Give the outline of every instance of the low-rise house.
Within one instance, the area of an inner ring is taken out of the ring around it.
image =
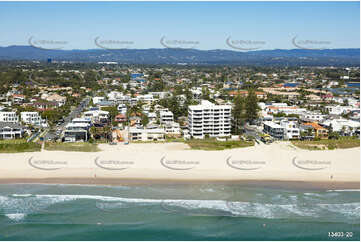
[[[306,130],[308,129],[312,129],[313,132],[315,137],[322,139],[327,139],[328,137],[328,130],[325,128],[319,125],[318,123],[313,122],[311,123],[305,123],[301,124],[301,129]]]
[[[169,135],[180,135],[181,133],[181,131],[179,123],[173,122],[167,122],[164,126],[166,134]]]
[[[123,123],[127,122],[127,118],[125,114],[123,113],[116,115],[114,121],[119,123]]]
[[[281,139],[280,140],[284,138],[285,128],[282,126],[278,124],[271,121],[266,121],[264,122],[263,123],[263,132],[268,134],[274,138],[279,139]]]
[[[22,138],[24,133],[24,130],[22,126],[18,124],[14,123],[6,122],[0,122],[0,139],[11,139]]]
[[[331,129],[332,131],[344,134],[345,135],[353,135],[356,131],[360,129],[360,122],[340,118],[340,119],[327,120],[322,123],[322,125]]]
[[[295,139],[300,139],[300,130],[298,126],[297,122],[293,121],[283,120],[280,123],[280,124],[284,129],[284,139],[288,140]]]
[[[51,110],[58,106],[59,105],[55,102],[43,101],[37,101],[35,102],[34,102],[32,106],[34,106],[38,111],[42,111]]]
[[[87,141],[89,137],[89,125],[85,123],[70,123],[66,125],[64,135],[64,141],[67,142],[83,141]]]
[[[92,100],[94,105],[98,104],[100,102],[105,100],[105,97],[93,97]]]
[[[90,118],[92,121],[92,123],[103,123],[103,124],[108,122],[109,120],[109,113],[108,111],[98,110],[91,110],[84,112],[83,116],[86,118]]]
[[[17,112],[11,111],[12,112],[1,111],[0,114],[0,122],[17,123],[19,122],[19,118],[16,113]]]
[[[48,96],[45,100],[50,102],[54,102],[57,103],[58,108],[59,107],[63,106],[66,102],[66,100],[67,98],[63,96],[59,96],[61,95],[54,93],[56,94],[52,94]]]
[[[118,109],[119,113],[124,114],[127,112],[127,106],[124,104],[119,104],[117,107],[117,111]]]
[[[302,113],[300,117],[301,120],[305,122],[320,122],[325,119],[326,115],[324,115],[318,112],[311,112],[307,111],[307,112]]]
[[[130,140],[133,141],[163,141],[165,138],[165,130],[162,128],[148,129],[144,129],[132,127],[129,128],[129,132]]]
[[[72,121],[73,124],[87,124],[89,128],[90,127],[92,126],[92,122],[91,118],[74,118]]]

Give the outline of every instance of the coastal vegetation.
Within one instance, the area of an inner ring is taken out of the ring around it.
[[[53,151],[65,151],[84,152],[96,152],[101,150],[97,147],[97,144],[94,144],[82,142],[70,143],[50,142],[46,142],[44,146],[45,151],[46,150]]]
[[[41,150],[41,146],[39,143],[29,142],[28,142],[24,139],[15,139],[13,140],[0,140],[0,153],[11,153],[30,152],[34,152],[39,151]]]
[[[208,138],[210,139],[198,140],[189,140],[185,142],[185,143],[189,145],[191,149],[198,150],[222,150],[227,149],[240,148],[254,146],[254,142],[253,140],[249,141],[242,141],[244,140],[238,141],[217,141],[216,139],[212,139]]]
[[[299,148],[303,149],[312,150],[322,150],[329,149],[327,150],[338,149],[342,149],[360,147],[360,139],[356,137],[341,137],[338,139],[324,139],[320,140],[304,141],[292,141],[292,144]]]

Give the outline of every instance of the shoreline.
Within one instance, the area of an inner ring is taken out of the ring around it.
[[[178,184],[215,183],[244,184],[262,186],[278,186],[298,188],[347,189],[360,189],[360,147],[338,150],[311,151],[298,149],[286,142],[257,146],[216,151],[190,150],[183,144],[177,143],[155,144],[137,144],[113,146],[107,145],[100,145],[101,152],[82,152],[48,151],[8,154],[0,154],[0,184],[13,183],[80,184],[111,185],[134,184]]]
[[[140,186],[163,185],[195,185],[193,184],[202,185],[202,184],[209,185],[230,185],[248,187],[260,187],[264,188],[277,189],[312,190],[360,190],[360,182],[308,182],[272,180],[241,180],[227,181],[215,180],[211,181],[199,180],[162,180],[128,179],[111,179],[103,178],[99,179],[71,178],[61,179],[57,178],[33,179],[0,179],[0,185],[16,185],[20,184],[39,185],[65,185],[84,186],[88,185],[93,186]]]

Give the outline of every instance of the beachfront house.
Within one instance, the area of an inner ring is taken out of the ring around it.
[[[131,141],[161,141],[165,140],[165,130],[162,128],[153,128],[149,129],[143,128],[130,127],[129,130],[129,136]]]
[[[0,122],[0,139],[11,139],[22,138],[24,133],[24,130],[22,126],[16,123],[8,122]]]
[[[313,133],[314,137],[322,139],[327,139],[328,137],[328,130],[325,128],[321,126],[317,123],[313,122],[308,122],[310,123],[305,123],[301,124],[301,130],[306,131],[310,129],[311,129],[312,133]]]
[[[280,123],[280,124],[284,129],[284,139],[289,140],[296,139],[300,139],[300,130],[298,126],[298,123],[294,121],[284,120],[283,119]]]
[[[67,142],[86,141],[88,140],[89,136],[89,125],[86,123],[70,123],[66,125],[64,135],[64,141]]]
[[[264,121],[263,124],[263,132],[270,135],[271,136],[276,139],[280,139],[280,140],[284,139],[285,129],[284,127],[279,124],[276,123],[272,121]]]

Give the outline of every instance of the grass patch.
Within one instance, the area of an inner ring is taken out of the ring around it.
[[[192,139],[194,140],[189,140],[184,142],[189,145],[191,149],[198,150],[220,150],[237,148],[241,148],[245,147],[254,146],[254,141],[218,141],[214,139],[206,139],[200,140]]]
[[[297,146],[298,148],[310,150],[324,150],[329,149],[327,150],[340,149],[344,149],[349,148],[360,147],[360,139],[356,137],[341,137],[337,140],[333,139],[329,139],[313,141],[291,141],[293,145]]]
[[[54,151],[65,151],[84,152],[96,152],[101,150],[97,147],[97,144],[93,144],[84,142],[72,143],[49,142],[48,142],[46,142],[44,148],[45,150]]]
[[[12,153],[29,152],[33,152],[40,151],[41,149],[41,145],[37,143],[31,142],[26,142],[26,140],[24,139],[15,139],[11,140],[0,140],[0,153]]]

